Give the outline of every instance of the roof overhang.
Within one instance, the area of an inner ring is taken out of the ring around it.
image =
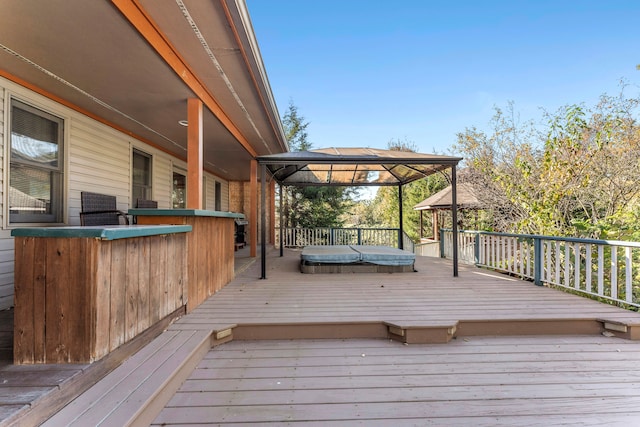
[[[257,157],[258,163],[265,165],[276,181],[285,186],[394,186],[403,185],[457,165],[463,158],[438,155],[368,148],[327,148],[315,150],[277,154]]]
[[[187,119],[187,100],[191,98],[212,99],[205,103],[203,122],[204,146],[204,168],[226,179],[247,180],[251,177],[247,163],[256,156],[278,153],[288,150],[280,120],[244,1],[158,0],[128,0],[98,1],[72,0],[58,1],[22,0],[3,3],[0,19],[0,76],[30,88],[155,146],[181,159],[187,156],[187,131],[178,121]]]
[[[452,205],[452,186],[449,186],[436,193],[417,204],[412,208],[415,210],[428,210],[451,209]],[[457,205],[459,209],[481,209],[481,204],[475,193],[473,186],[469,183],[457,183],[457,193],[456,195]]]

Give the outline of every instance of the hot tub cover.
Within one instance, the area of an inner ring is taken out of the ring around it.
[[[391,247],[385,246],[353,245],[335,245],[331,246],[313,245],[304,247],[301,256],[302,262],[311,263],[328,263],[343,264],[363,262],[380,265],[400,266],[407,265],[413,265],[415,261],[415,254],[411,252]]]

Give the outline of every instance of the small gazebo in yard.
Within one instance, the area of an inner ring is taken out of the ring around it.
[[[432,226],[433,240],[439,240],[438,231],[440,226],[439,215],[441,211],[452,209],[453,186],[449,186],[432,195],[414,206],[413,209],[420,212],[419,223],[419,233],[421,240],[423,237],[423,211],[431,211],[432,215]],[[457,185],[456,198],[457,201],[456,206],[458,210],[467,209],[472,209],[476,210],[480,208],[480,202],[473,187],[470,183],[460,183]]]

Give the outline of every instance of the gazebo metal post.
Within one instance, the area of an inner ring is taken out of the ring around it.
[[[266,219],[266,165],[261,163],[260,168],[261,192],[261,234],[260,232],[261,240],[261,279],[266,279],[266,226],[267,228]]]
[[[279,230],[280,253],[280,257],[283,257],[283,246],[284,248],[283,240],[284,234],[283,230],[284,226],[283,211],[283,188],[282,184],[279,184],[279,199],[280,197],[279,206],[279,226],[280,232]]]
[[[458,278],[458,235],[457,212],[457,194],[456,171],[456,165],[452,165],[452,176],[451,182],[452,190],[451,194],[452,198],[452,204],[451,208],[452,212],[452,223],[453,245],[453,276]]]
[[[399,221],[398,242],[398,247],[399,249],[403,249],[403,201],[402,184],[401,184],[399,185],[398,186],[398,193],[399,215]]]

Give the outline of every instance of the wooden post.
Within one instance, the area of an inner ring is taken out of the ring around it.
[[[250,165],[250,207],[249,220],[250,256],[252,257],[256,257],[257,251],[258,217],[258,183],[257,174],[258,165],[257,160],[253,159]]]
[[[190,209],[202,209],[203,158],[203,105],[201,99],[191,98],[188,101],[188,110],[187,149],[187,202],[186,207]]]
[[[432,209],[432,231],[434,240],[439,240],[439,229],[438,212],[435,208],[433,211]]]

